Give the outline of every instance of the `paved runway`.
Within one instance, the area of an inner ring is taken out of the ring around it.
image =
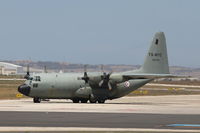
[[[0,126],[10,126],[15,127],[13,126],[20,127],[18,126],[33,127],[86,127],[109,128],[172,128],[167,126],[167,125],[176,123],[181,124],[183,123],[198,124],[200,123],[200,115],[186,115],[164,114],[137,114],[133,113],[129,114],[125,113],[92,113],[70,112],[52,112],[48,113],[44,112],[0,112]],[[189,127],[187,128],[189,129],[193,129],[195,128]]]
[[[177,132],[177,129],[181,130],[181,132],[193,132],[195,131],[200,132],[200,95],[184,95],[180,96],[152,96],[130,97],[123,97],[123,98],[111,101],[107,101],[106,104],[80,104],[75,104],[70,101],[62,100],[52,100],[48,102],[43,101],[42,103],[38,104],[33,104],[32,99],[10,100],[0,100],[0,131],[46,131],[72,131],[79,131],[98,130],[104,129],[104,131],[108,131],[112,130],[117,131],[137,131],[137,129],[141,131],[168,130],[173,130]],[[180,126],[179,124],[185,124]]]

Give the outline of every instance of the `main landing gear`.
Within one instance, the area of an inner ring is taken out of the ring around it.
[[[92,103],[97,103],[97,102],[101,104],[106,102],[104,101],[106,100],[100,99],[102,100],[89,100],[91,104]]]
[[[33,98],[33,102],[36,103],[40,103],[41,101],[41,99],[39,98]]]
[[[72,99],[73,103],[79,103],[79,102],[83,103],[87,103],[88,101],[88,99],[73,99],[73,101]]]
[[[88,99],[73,99],[73,101],[72,99],[73,103],[79,103],[79,102],[83,103],[87,103],[88,101]],[[97,102],[101,104],[106,102],[104,101],[106,100],[101,99],[101,100],[90,99],[89,102],[92,103],[97,103]]]
[[[88,101],[88,99],[72,99],[73,103],[79,103],[79,102],[83,103],[87,103]],[[90,99],[89,102],[92,103],[97,103],[97,102],[101,104],[105,103],[105,100],[103,99],[95,100],[97,99]],[[35,97],[34,99],[33,97],[33,102],[36,103],[40,103],[41,102],[41,98]]]
[[[105,103],[105,100],[101,99],[102,100],[98,100],[98,103],[103,104],[101,103]]]

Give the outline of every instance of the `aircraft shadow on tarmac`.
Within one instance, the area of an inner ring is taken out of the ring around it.
[[[160,103],[146,102],[126,102],[120,103],[121,102],[117,103],[105,103],[101,105],[165,105],[176,104],[174,103],[169,103],[171,102],[165,103]],[[94,105],[95,104],[99,104],[97,103],[73,103],[70,101],[42,101],[42,103],[52,104],[56,104],[54,103],[59,104],[67,103],[66,104],[66,105],[69,104],[75,104],[73,105],[82,104],[80,105],[89,104]],[[25,103],[32,103],[34,102],[30,101],[22,101]],[[40,103],[34,103],[35,104],[42,104]]]

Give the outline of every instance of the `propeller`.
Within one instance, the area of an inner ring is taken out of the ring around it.
[[[104,70],[103,66],[102,64],[101,69],[103,73],[103,75],[101,77],[101,81],[99,83],[99,87],[102,87],[107,86],[109,90],[112,90],[112,85],[111,84],[110,77],[112,73],[113,72],[109,72],[107,75],[106,72]]]
[[[89,78],[87,72],[87,65],[84,65],[84,75],[81,79],[85,81],[85,85],[86,84],[89,82]]]
[[[29,68],[30,70],[29,65],[27,65],[27,71],[25,76],[23,77],[28,80],[30,76],[30,73]]]
[[[46,65],[44,67],[44,73],[48,73]]]

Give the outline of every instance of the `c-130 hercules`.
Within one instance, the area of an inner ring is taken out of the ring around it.
[[[152,81],[159,78],[163,78],[176,77],[169,73],[168,58],[167,54],[166,41],[165,36],[163,32],[157,32],[154,37],[151,44],[150,48],[146,56],[144,63],[140,69],[136,70],[117,73],[104,73],[106,72],[98,73],[88,73],[85,68],[84,74],[78,73],[43,73],[30,75],[28,70],[25,78],[26,80],[24,84],[19,86],[18,89],[19,92],[25,95],[33,98],[33,103],[40,103],[42,99],[71,99],[75,103],[87,103],[89,99],[90,103],[103,103],[107,100],[110,100],[122,97]]]

